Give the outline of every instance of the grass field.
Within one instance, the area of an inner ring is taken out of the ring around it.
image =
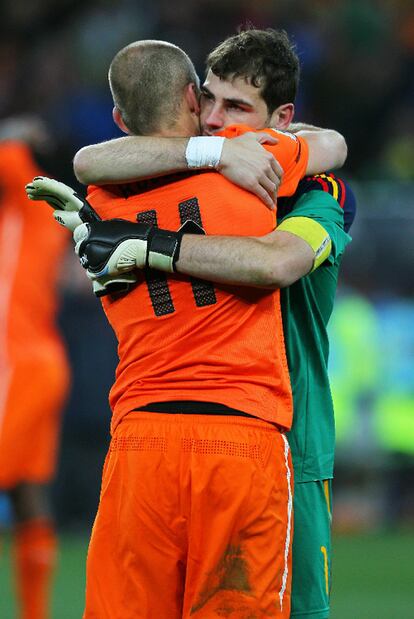
[[[414,534],[404,533],[336,536],[334,540],[334,575],[331,619],[414,619]],[[87,537],[62,535],[59,568],[56,576],[53,603],[52,619],[80,619],[82,615],[84,588],[84,568]],[[9,544],[6,543],[0,566],[0,619],[16,619],[11,594],[11,581],[7,558]]]

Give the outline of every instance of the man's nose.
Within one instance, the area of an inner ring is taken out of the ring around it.
[[[206,116],[205,122],[209,128],[219,129],[223,128],[224,124],[224,116],[223,111],[220,106],[214,105],[207,117]]]

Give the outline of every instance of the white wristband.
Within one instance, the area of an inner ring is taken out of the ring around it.
[[[185,155],[187,163],[189,168],[216,168],[220,162],[221,155],[225,138],[217,136],[204,136],[202,137],[191,137],[188,142]]]

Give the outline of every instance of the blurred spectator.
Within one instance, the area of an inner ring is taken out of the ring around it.
[[[42,204],[35,210],[25,195],[24,184],[42,172],[35,160],[35,153],[45,154],[52,141],[43,123],[35,117],[14,117],[0,123],[0,371],[0,489],[9,495],[13,528],[13,553],[16,586],[21,618],[46,619],[48,614],[49,590],[55,563],[56,543],[55,527],[47,490],[55,473],[62,408],[69,388],[69,370],[63,345],[55,323],[57,310],[57,274],[68,239],[67,232],[56,227],[47,204]]]

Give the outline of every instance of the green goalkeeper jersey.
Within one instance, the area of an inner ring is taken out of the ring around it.
[[[309,217],[321,224],[331,237],[332,251],[328,259],[313,272],[281,291],[281,300],[286,348],[292,386],[294,409],[293,426],[288,436],[294,465],[295,483],[332,478],[334,461],[335,433],[334,413],[328,375],[328,361],[329,345],[327,333],[327,326],[333,307],[341,259],[345,248],[351,239],[345,230],[349,229],[355,213],[355,199],[349,186],[332,174],[326,174],[302,179],[295,196],[278,200],[278,216],[279,222],[289,217]]]

